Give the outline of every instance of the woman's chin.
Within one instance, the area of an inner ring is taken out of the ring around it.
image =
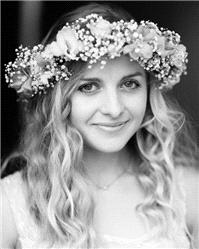
[[[121,144],[114,144],[106,143],[108,144],[103,143],[105,144],[100,144],[96,145],[96,143],[94,147],[93,145],[91,146],[92,145],[88,146],[88,147],[93,150],[104,153],[115,153],[120,151],[125,148],[125,147],[127,143]]]

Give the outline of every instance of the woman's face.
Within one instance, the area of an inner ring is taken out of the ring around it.
[[[79,81],[77,89],[73,94],[71,98],[71,102],[72,106],[71,111],[70,118],[73,125],[82,135],[85,145],[95,150],[108,153],[119,151],[124,148],[130,138],[134,135],[141,125],[145,113],[147,100],[147,85],[145,71],[137,62],[131,62],[127,56],[122,56],[111,60],[109,60],[103,69],[100,69],[100,63],[95,64],[91,69],[87,69]]]

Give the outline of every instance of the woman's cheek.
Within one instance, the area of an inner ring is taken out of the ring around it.
[[[70,117],[72,122],[74,125],[78,125],[78,122],[85,122],[91,116],[95,109],[95,106],[93,102],[88,96],[82,96],[79,94],[75,94],[71,99],[71,113]]]

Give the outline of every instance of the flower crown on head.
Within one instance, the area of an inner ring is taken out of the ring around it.
[[[39,44],[31,49],[20,46],[16,51],[17,57],[13,63],[9,62],[6,66],[6,81],[10,87],[15,89],[19,95],[20,99],[26,100],[37,94],[45,93],[49,87],[54,87],[55,84],[61,80],[68,81],[71,75],[67,67],[67,62],[80,60],[88,62],[88,68],[91,68],[93,63],[100,61],[102,69],[106,63],[107,59],[113,59],[122,55],[129,55],[131,61],[136,61],[147,71],[152,72],[159,81],[159,89],[169,89],[179,82],[181,74],[186,73],[187,54],[185,45],[180,44],[180,36],[176,32],[160,28],[152,22],[148,21],[142,21],[138,24],[134,19],[128,22],[122,20],[111,23],[97,14],[90,14],[84,18],[80,18],[71,24],[68,23],[57,33],[56,40],[45,46]]]

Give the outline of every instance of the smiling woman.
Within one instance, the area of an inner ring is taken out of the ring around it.
[[[79,130],[83,138],[85,145],[101,152],[116,152],[122,150],[130,139],[136,132],[139,128],[143,120],[146,108],[147,96],[147,86],[145,73],[142,67],[137,62],[130,62],[128,56],[123,56],[109,61],[103,69],[99,70],[100,63],[98,63],[84,73],[80,81],[77,91],[74,92],[71,98],[71,112],[70,116],[73,126]]]
[[[3,168],[10,162],[22,162],[24,166],[20,171],[1,180],[2,206],[1,214],[3,229],[1,248],[125,248],[190,248],[198,245],[197,205],[198,171],[195,166],[197,162],[197,150],[196,145],[189,135],[183,112],[167,95],[167,91],[180,81],[182,74],[186,72],[187,54],[185,46],[180,43],[180,37],[177,33],[161,28],[149,21],[137,23],[130,15],[122,10],[103,4],[88,4],[64,15],[50,31],[42,43],[32,49],[19,47],[16,60],[7,64],[6,71],[6,82],[18,93],[22,108],[24,120],[24,129],[21,135],[21,143],[17,151],[5,160]]]

